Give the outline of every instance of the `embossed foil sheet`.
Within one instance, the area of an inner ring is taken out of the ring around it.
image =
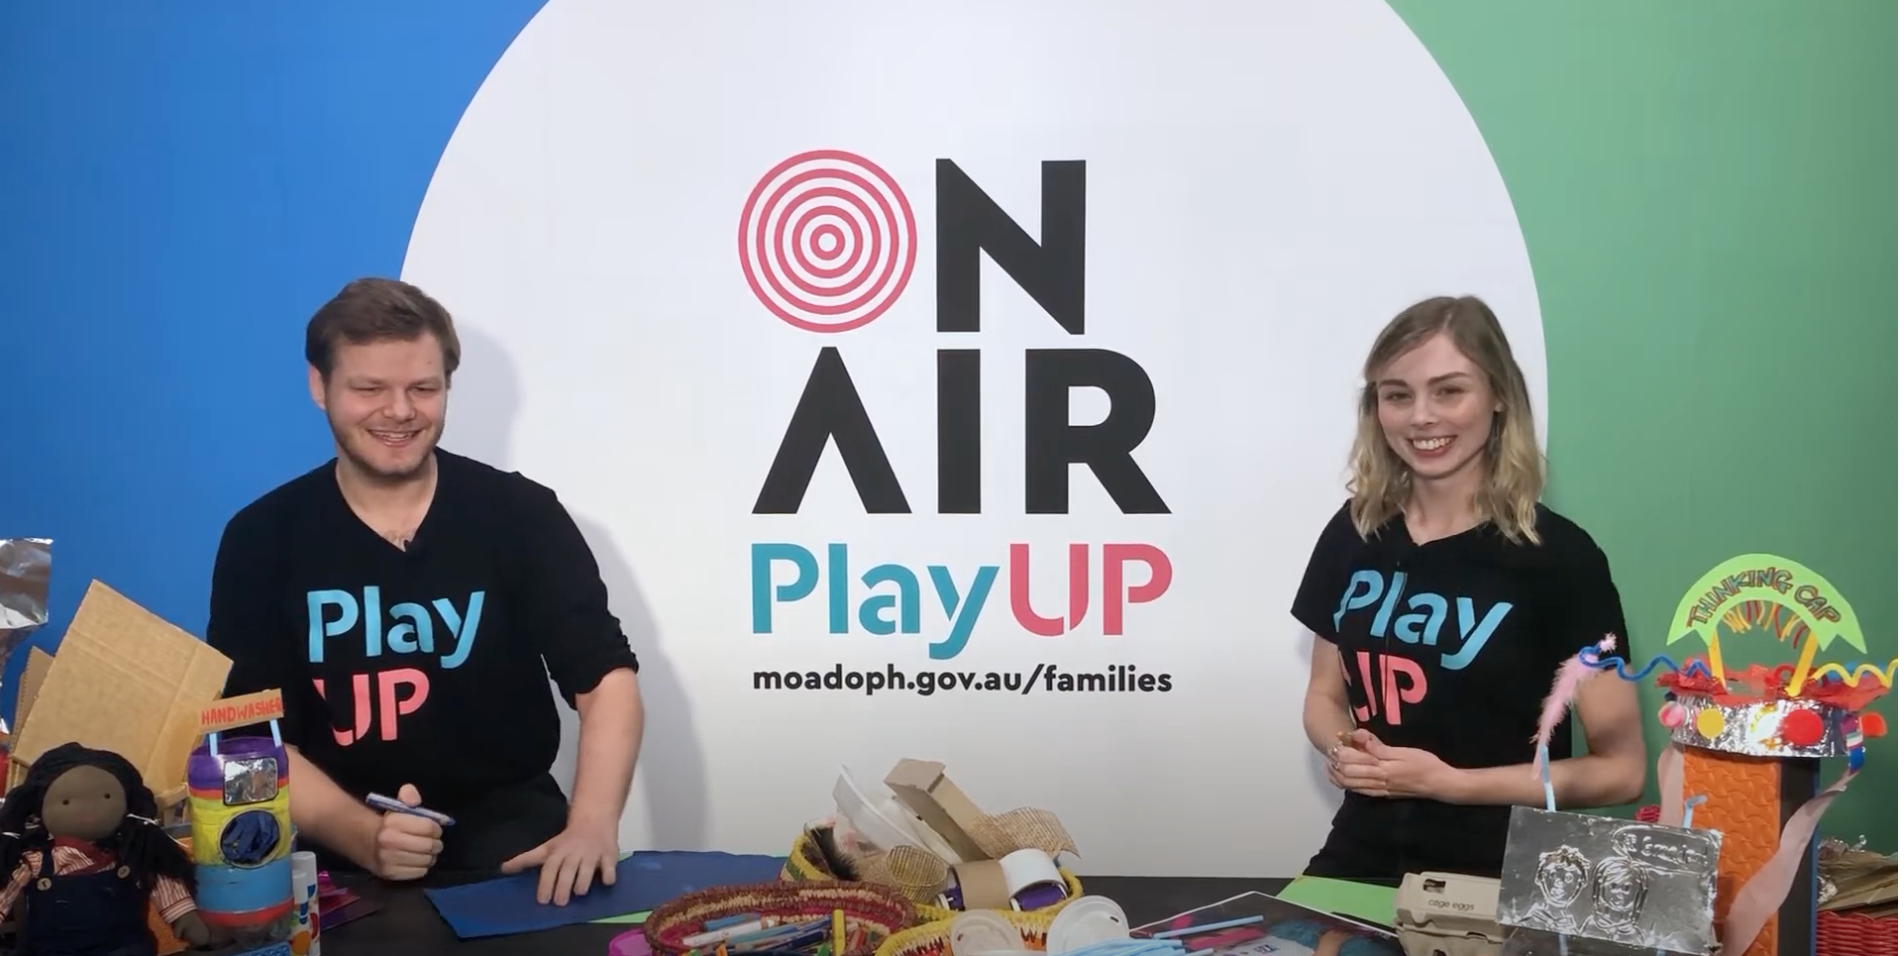
[[[1813,701],[1785,699],[1723,706],[1703,696],[1687,695],[1678,700],[1686,709],[1686,719],[1671,731],[1671,739],[1678,744],[1751,756],[1821,758],[1846,756],[1845,725],[1852,717],[1843,709]],[[1708,738],[1697,727],[1699,713],[1709,709],[1716,710],[1723,718],[1722,730],[1716,735]],[[1800,720],[1822,735],[1813,742],[1807,733],[1796,741],[1787,737],[1793,730],[1795,720]],[[1812,718],[1793,718],[1794,712],[1808,712]]]
[[[1567,937],[1533,930],[1516,929],[1509,932],[1499,951],[1499,956],[1653,956],[1670,950],[1637,947],[1574,936]]]
[[[1499,903],[1499,921],[1529,954],[1549,952],[1544,935],[1567,935],[1567,953],[1587,956],[1589,943],[1610,944],[1591,951],[1614,955],[1635,952],[1704,956],[1718,948],[1712,925],[1721,837],[1717,831],[1667,826],[1517,806],[1512,810]]]

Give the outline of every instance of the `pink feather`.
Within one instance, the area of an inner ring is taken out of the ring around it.
[[[1584,661],[1579,653],[1568,657],[1557,669],[1549,695],[1544,700],[1537,733],[1533,741],[1541,748],[1547,747],[1554,731],[1573,705],[1575,694],[1580,684],[1600,669]],[[1615,636],[1610,634],[1584,655],[1589,661],[1598,662],[1600,655],[1611,652],[1618,645]]]

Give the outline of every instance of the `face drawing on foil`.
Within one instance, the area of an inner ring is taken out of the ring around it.
[[[1590,880],[1591,873],[1590,864],[1585,855],[1573,847],[1564,845],[1540,854],[1535,876],[1536,884],[1546,905],[1563,910],[1571,907],[1585,889]]]
[[[1630,934],[1638,931],[1638,918],[1645,901],[1647,889],[1645,872],[1640,865],[1621,857],[1610,857],[1600,861],[1594,869],[1592,898],[1594,910],[1591,922],[1610,932]]]

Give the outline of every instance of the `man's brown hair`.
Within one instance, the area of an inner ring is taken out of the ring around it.
[[[316,311],[307,324],[305,353],[308,362],[327,381],[333,368],[336,350],[343,344],[361,345],[381,341],[413,341],[427,334],[434,336],[442,350],[446,383],[460,363],[460,347],[449,312],[442,305],[414,285],[395,279],[370,277],[352,281]]]

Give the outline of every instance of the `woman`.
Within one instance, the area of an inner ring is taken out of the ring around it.
[[[1306,870],[1308,875],[1394,884],[1408,873],[1439,871],[1499,878],[1511,805],[1545,805],[1531,741],[1555,671],[1565,658],[1611,634],[1617,638],[1617,655],[1629,657],[1623,613],[1606,557],[1585,530],[1539,503],[1544,479],[1525,382],[1496,317],[1480,299],[1440,297],[1417,303],[1388,323],[1368,355],[1349,485],[1351,497],[1321,533],[1291,610],[1315,636],[1303,723],[1312,745],[1327,757],[1329,781],[1346,792],[1327,839]],[[1550,748],[1556,801],[1563,808],[1598,807],[1634,801],[1642,791],[1646,763],[1636,689],[1604,671],[1583,683],[1576,701],[1589,753],[1573,757],[1571,727],[1563,722]]]

